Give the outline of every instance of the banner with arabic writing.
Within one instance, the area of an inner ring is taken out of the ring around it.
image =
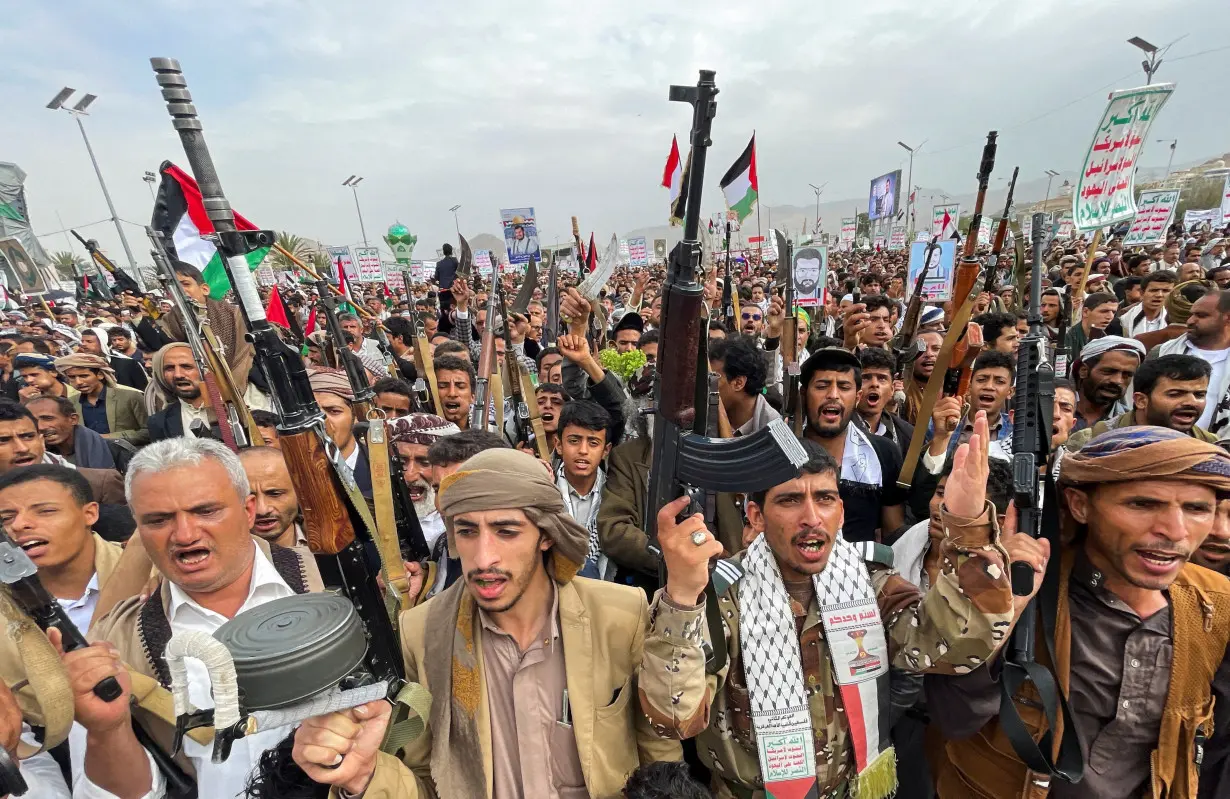
[[[1165,242],[1166,233],[1176,209],[1180,193],[1178,189],[1165,190],[1143,191],[1138,200],[1138,210],[1131,227],[1123,240],[1123,247]]]
[[[957,226],[960,215],[960,204],[946,204],[933,206],[932,237],[938,236],[943,240],[952,237],[957,231]]]
[[[843,243],[853,243],[855,239],[857,227],[855,218],[841,218],[840,241]]]
[[[1077,230],[1088,231],[1133,218],[1136,213],[1134,198],[1134,179],[1137,163],[1153,121],[1173,92],[1176,84],[1158,84],[1134,89],[1112,92],[1106,109],[1096,130],[1073,194],[1072,217]]]

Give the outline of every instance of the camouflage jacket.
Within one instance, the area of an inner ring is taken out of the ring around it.
[[[642,708],[660,735],[696,736],[701,760],[713,771],[716,796],[761,799],[764,795],[750,714],[750,702],[740,649],[738,599],[733,590],[719,598],[730,655],[728,665],[716,675],[706,675],[702,643],[707,632],[703,605],[685,610],[660,591],[651,608],[651,629],[644,646],[639,690]],[[964,674],[986,661],[1004,640],[1013,620],[1013,597],[1005,566],[1009,558],[1000,544],[990,503],[979,518],[970,520],[943,513],[946,536],[941,543],[942,567],[935,585],[924,595],[891,569],[872,567],[871,576],[886,631],[892,667],[912,672]],[[815,738],[816,770],[821,797],[848,787],[855,775],[854,756],[815,597],[805,609],[792,599]]]

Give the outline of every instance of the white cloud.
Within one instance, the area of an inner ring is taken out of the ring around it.
[[[1023,175],[1076,167],[1101,101],[1096,96],[1027,127],[1011,126],[1133,70],[1139,58],[1122,40],[1137,34],[1162,43],[1193,30],[1173,55],[1215,47],[1229,14],[1223,0],[1120,1],[1111,18],[1104,3],[1039,0],[1030,3],[965,0],[936,5],[897,0],[809,4],[768,0],[753,4],[531,1],[515,6],[490,0],[398,4],[368,0],[235,0],[219,15],[187,0],[138,0],[108,8],[75,0],[59,4],[25,4],[9,13],[0,31],[7,69],[0,82],[7,109],[0,121],[1,158],[18,161],[29,173],[31,210],[39,230],[92,221],[107,215],[78,135],[67,118],[41,108],[61,84],[100,94],[87,125],[122,218],[147,220],[150,197],[139,176],[165,158],[184,163],[147,62],[151,54],[181,58],[224,184],[234,206],[258,223],[339,244],[360,239],[351,196],[338,184],[353,172],[367,177],[359,192],[370,239],[398,219],[419,235],[424,256],[453,234],[449,206],[458,203],[464,232],[496,232],[500,206],[536,205],[545,242],[566,236],[570,214],[602,235],[663,221],[666,192],[657,187],[672,132],[685,139],[689,110],[666,101],[668,84],[694,82],[697,68],[715,68],[720,89],[705,205],[717,208],[717,179],[756,130],[764,201],[809,204],[808,182],[830,182],[824,198],[861,197],[870,178],[906,162],[896,140],[930,141],[915,161],[915,183],[967,191],[986,129],[1001,128],[1000,165],[1021,164]],[[1230,112],[1217,95],[1227,53],[1165,65],[1161,77],[1180,81],[1180,90],[1159,123],[1158,135],[1177,135],[1190,158],[1225,149]],[[121,252],[112,231],[92,229],[115,256]]]

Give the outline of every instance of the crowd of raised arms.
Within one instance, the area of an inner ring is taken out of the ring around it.
[[[736,258],[698,232],[699,207],[686,208],[683,242],[643,268],[594,258],[479,269],[466,239],[443,245],[433,271],[390,284],[340,280],[300,263],[263,289],[240,266],[268,232],[237,232],[175,62],[153,61],[200,186],[228,278],[204,273],[152,233],[162,290],[144,293],[124,272],[68,301],[14,295],[0,322],[0,793],[47,799],[317,799],[700,799],[1224,799],[1230,795],[1230,244],[1230,230],[1174,224],[1154,246],[1123,247],[1124,224],[1060,239],[1035,215],[1029,243],[1005,248],[1006,210],[993,244],[975,243],[996,137],[988,137],[975,213],[946,272],[950,301],[927,302],[902,250],[796,247],[785,238]],[[694,147],[707,147],[712,72],[692,89]],[[825,267],[810,287],[797,264],[824,257]],[[682,195],[701,198],[703,174],[690,175]]]

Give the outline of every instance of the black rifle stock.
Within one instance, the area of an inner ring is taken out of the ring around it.
[[[1030,285],[1029,332],[1020,343],[1014,401],[1013,458],[1013,485],[1018,531],[1036,538],[1049,538],[1052,549],[1043,588],[1021,613],[1006,650],[1001,678],[1000,724],[1018,757],[1030,770],[1072,783],[1081,781],[1084,763],[1076,729],[1065,697],[1052,672],[1035,661],[1035,645],[1041,620],[1044,644],[1052,651],[1061,556],[1058,526],[1058,500],[1054,492],[1048,492],[1043,503],[1052,427],[1054,366],[1046,357],[1046,339],[1040,310],[1042,259],[1042,214],[1035,214],[1033,231],[1034,259]],[[1036,743],[1021,719],[1016,706],[1015,694],[1025,682],[1033,682],[1046,714],[1047,729]],[[1013,562],[1010,567],[1013,594],[1026,597],[1032,592],[1036,572],[1027,562]],[[1060,710],[1063,717],[1063,735],[1055,757],[1054,737]]]
[[[697,278],[702,255],[698,236],[700,202],[687,202],[683,240],[672,252],[663,291],[659,367],[654,388],[655,412],[647,504],[643,516],[651,553],[658,555],[656,516],[662,507],[687,493],[698,507],[702,506],[704,492],[743,492],[761,490],[796,477],[798,466],[806,461],[806,452],[781,419],[752,435],[728,440],[706,437],[704,428],[695,427],[698,409],[696,405],[698,377],[703,377],[707,386],[707,369],[699,376],[703,288]],[[702,70],[695,87],[671,86],[669,100],[692,104],[691,150],[692,168],[685,190],[689,198],[702,197],[705,160],[717,103],[713,71]],[[734,563],[722,560],[711,572],[709,604],[716,610],[716,594],[723,592],[743,575]],[[725,643],[719,620],[709,615],[713,653],[710,669],[725,665]]]
[[[734,335],[739,328],[735,310],[730,258],[731,225],[728,219],[725,225],[724,247],[725,251],[724,280],[722,302],[722,313],[727,335]]]
[[[397,634],[363,544],[374,539],[352,476],[338,468],[339,456],[327,454],[323,412],[316,403],[300,353],[282,341],[267,319],[244,255],[258,248],[273,246],[274,234],[268,230],[237,231],[232,209],[224,194],[178,61],[167,58],[152,58],[151,64],[203,198],[204,206],[216,232],[215,240],[256,352],[255,360],[267,378],[279,417],[279,441],[299,498],[309,543],[326,586],[338,589],[353,603],[366,628],[369,640],[363,668],[377,679],[388,679],[392,691],[400,690],[405,672]]]
[[[987,266],[987,276],[984,282],[985,288],[995,296],[998,292],[999,287],[998,274],[998,260],[1006,240],[1015,187],[1019,172],[1019,167],[1015,167],[1009,183],[1004,210],[998,222],[992,243],[992,247]]]
[[[370,406],[374,396],[364,365],[356,353],[351,350],[346,339],[346,332],[342,329],[337,312],[337,304],[329,291],[328,283],[322,278],[315,283],[319,296],[319,308],[325,314],[326,327],[336,349],[340,367],[344,369],[355,397],[352,404],[359,405],[365,410]],[[340,259],[337,268],[341,269]]]

